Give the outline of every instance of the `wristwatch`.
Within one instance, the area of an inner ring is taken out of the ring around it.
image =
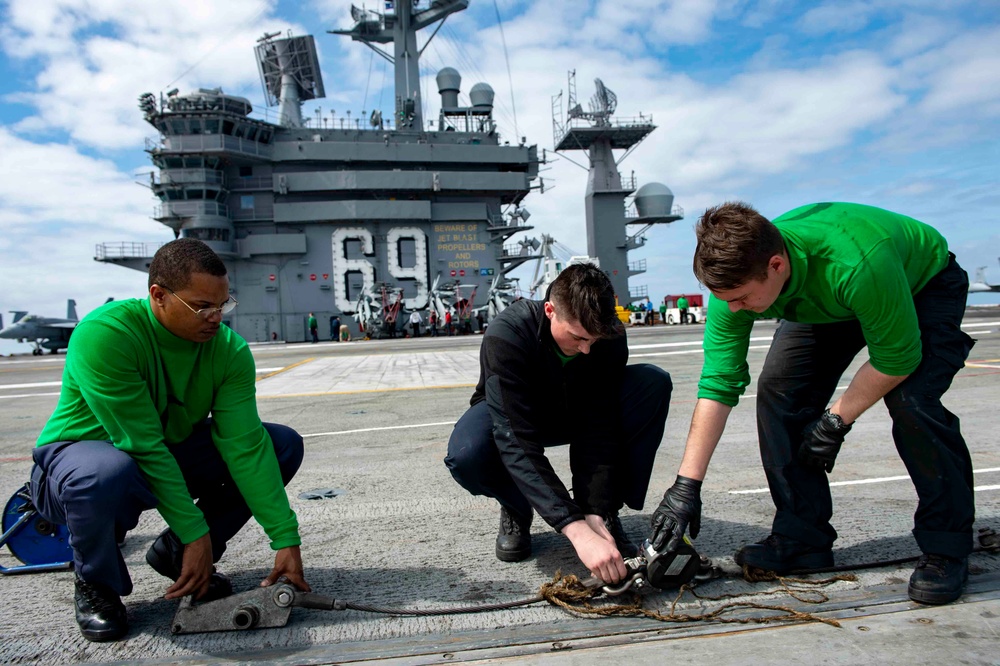
[[[833,413],[829,410],[826,410],[822,416],[826,423],[840,433],[846,433],[851,429],[851,425],[845,424],[840,415]]]

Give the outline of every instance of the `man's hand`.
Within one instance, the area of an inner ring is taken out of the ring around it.
[[[213,561],[212,546],[209,534],[206,534],[198,539],[184,546],[181,574],[177,580],[166,590],[165,599],[179,598],[193,593],[196,599],[202,597],[208,589],[210,577],[213,572]]]
[[[613,538],[605,526],[603,519],[599,515],[585,515],[585,520],[574,521],[563,528],[562,532],[571,542],[580,560],[591,573],[606,583],[615,583],[623,579],[627,574],[623,559],[616,546]]]
[[[301,591],[310,592],[311,587],[304,578],[304,572],[299,545],[280,549],[276,552],[274,567],[269,575],[261,582],[260,587],[266,587],[272,585],[283,579]]]
[[[700,496],[701,481],[678,475],[673,486],[667,490],[660,504],[651,519],[652,534],[650,540],[652,547],[659,552],[672,552],[678,549],[689,526],[691,538],[697,537],[700,531],[701,511],[702,504]]]
[[[836,457],[845,439],[846,434],[850,431],[852,426],[844,423],[840,416],[827,410],[822,414],[820,418],[808,425],[802,432],[803,440],[798,452],[798,460],[801,466],[824,469],[829,473],[833,470]]]

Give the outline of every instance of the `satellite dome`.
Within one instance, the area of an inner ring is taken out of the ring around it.
[[[436,77],[439,93],[451,90],[459,91],[461,83],[461,76],[457,70],[451,67],[443,67],[438,73]]]
[[[469,95],[473,108],[482,109],[493,109],[494,91],[489,84],[480,82],[475,84],[471,89]]]
[[[671,190],[664,184],[652,182],[644,185],[637,190],[634,200],[637,212],[640,217],[661,217],[670,215],[673,207],[674,196]]]

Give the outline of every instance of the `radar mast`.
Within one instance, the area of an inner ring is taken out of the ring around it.
[[[386,12],[381,13],[352,6],[351,13],[356,25],[349,30],[329,30],[331,34],[345,35],[363,43],[394,65],[395,77],[396,119],[395,124],[398,129],[423,129],[423,113],[420,86],[419,57],[443,24],[448,15],[467,8],[470,0],[434,0],[428,9],[418,9],[419,2],[410,0],[385,0]],[[422,48],[417,49],[417,31],[441,21]],[[394,44],[394,51],[391,55],[374,44]]]

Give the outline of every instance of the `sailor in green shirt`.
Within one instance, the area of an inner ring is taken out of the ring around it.
[[[246,342],[221,322],[237,303],[230,296],[226,266],[204,242],[182,238],[162,246],[149,265],[149,299],[112,302],[94,311],[77,325],[68,347],[59,402],[37,441],[31,479],[32,501],[45,519],[68,527],[76,572],[76,618],[85,638],[96,641],[118,640],[128,632],[127,617],[120,596],[130,594],[133,585],[118,545],[136,524],[142,511],[156,507],[168,526],[151,545],[145,559],[156,571],[176,581],[165,590],[168,600],[191,594],[205,601],[232,593],[228,579],[213,569],[230,540],[253,515],[269,537],[276,564],[261,585],[270,585],[282,577],[303,590],[310,589],[303,576],[298,525],[283,487],[296,472],[303,458],[303,439],[294,430],[277,424],[262,424],[256,410],[254,362]]]
[[[653,518],[653,547],[672,551],[689,526],[692,537],[700,530],[700,488],[729,414],[750,381],[747,353],[753,321],[762,318],[781,318],[758,382],[756,405],[761,456],[776,510],[770,537],[737,550],[736,562],[775,572],[831,566],[836,532],[831,525],[832,505],[827,475],[853,422],[878,400],[883,399],[892,419],[893,440],[915,486],[919,500],[913,534],[923,554],[908,584],[911,599],[936,605],[958,599],[965,584],[974,518],[971,459],[956,417],[942,405],[941,398],[967,357],[974,341],[959,329],[965,311],[968,279],[937,230],[912,218],[865,205],[822,202],[797,208],[770,222],[745,203],[729,203],[707,210],[696,227],[695,275],[711,292],[704,342],[705,357],[696,405],[679,474]],[[827,409],[843,372],[867,344],[869,358],[854,376],[845,392]]]
[[[682,294],[677,300],[677,307],[679,311],[679,324],[688,324],[688,309],[689,305],[687,300]]]
[[[312,343],[318,343],[318,323],[316,318],[313,312],[310,312],[308,316],[307,325],[312,339]]]

